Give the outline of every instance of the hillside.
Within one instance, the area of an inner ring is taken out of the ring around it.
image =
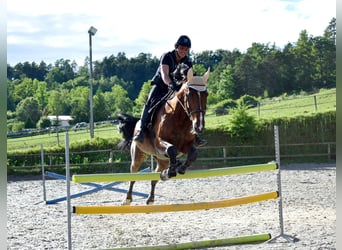
[[[287,96],[282,96],[271,99],[265,99],[260,102],[260,107],[251,108],[247,111],[257,118],[268,119],[286,117],[292,117],[310,115],[318,112],[322,113],[336,110],[336,88],[332,89],[322,89],[318,92],[313,94],[306,94]],[[55,147],[59,144],[60,146],[64,146],[64,132],[60,132],[57,137],[56,133],[50,133],[47,134],[20,138],[7,138],[7,151],[9,152],[35,149],[40,148],[40,145],[44,145],[44,148]],[[100,126],[95,126],[95,136],[98,140],[105,139],[119,140],[121,136],[118,131],[117,126],[108,122]],[[229,114],[216,117],[214,108],[208,107],[208,111],[206,117],[206,129],[212,129],[219,128],[229,123]],[[72,130],[69,131],[69,135],[71,143],[79,144],[90,141],[89,130],[85,129],[76,132]],[[314,100],[316,95],[316,107]]]
[[[268,119],[286,117],[290,118],[291,117],[312,115],[316,113],[323,113],[329,111],[336,111],[336,88],[331,89],[322,89],[316,93],[309,94],[305,93],[298,95],[293,95],[289,96],[285,95],[270,99],[261,99],[259,107],[250,108],[247,112],[257,118]],[[222,125],[229,123],[229,111],[227,115],[217,116],[215,114],[215,110],[209,107],[206,117],[206,129],[222,127]]]

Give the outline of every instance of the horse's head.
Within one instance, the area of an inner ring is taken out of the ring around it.
[[[204,131],[205,121],[204,117],[206,112],[206,106],[208,93],[207,90],[207,82],[209,77],[210,69],[209,67],[207,71],[203,76],[194,76],[192,68],[190,68],[187,73],[186,89],[185,87],[186,94],[185,103],[188,115],[189,115],[193,125],[193,133],[200,133]]]

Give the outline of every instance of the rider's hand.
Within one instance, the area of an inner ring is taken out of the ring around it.
[[[180,89],[181,85],[181,84],[178,85],[173,81],[172,80],[169,84],[169,88],[174,91],[178,91]]]

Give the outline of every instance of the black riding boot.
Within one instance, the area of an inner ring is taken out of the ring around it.
[[[203,146],[207,144],[207,140],[201,138],[196,134],[195,140],[195,144],[198,148],[199,147]]]
[[[149,107],[146,105],[145,105],[141,116],[140,123],[140,128],[137,133],[135,137],[133,139],[134,141],[138,141],[142,143],[143,143],[144,138],[144,134],[143,130],[146,128],[149,121],[149,111],[148,113]]]

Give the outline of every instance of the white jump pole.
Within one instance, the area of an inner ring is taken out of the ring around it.
[[[280,155],[279,134],[278,126],[276,124],[274,128],[275,152],[276,160],[278,167],[277,180],[277,184],[279,196],[278,201],[278,206],[280,230],[280,234],[277,236],[268,241],[269,242],[275,241],[277,239],[281,237],[283,237],[288,242],[293,242],[298,241],[298,239],[292,236],[288,235],[284,233],[283,209],[282,197],[281,178],[281,174]]]
[[[67,230],[68,236],[67,238],[68,250],[71,250],[72,248],[71,226],[71,211],[72,213],[71,206],[70,187],[70,169],[69,150],[69,137],[68,132],[66,132],[65,137],[65,157],[66,169],[66,173],[67,193],[67,223],[68,227]]]
[[[44,153],[43,146],[41,143],[41,163],[42,169],[41,167],[42,171],[42,178],[43,194],[43,199],[45,203],[46,201],[46,193],[45,178],[44,160]]]

